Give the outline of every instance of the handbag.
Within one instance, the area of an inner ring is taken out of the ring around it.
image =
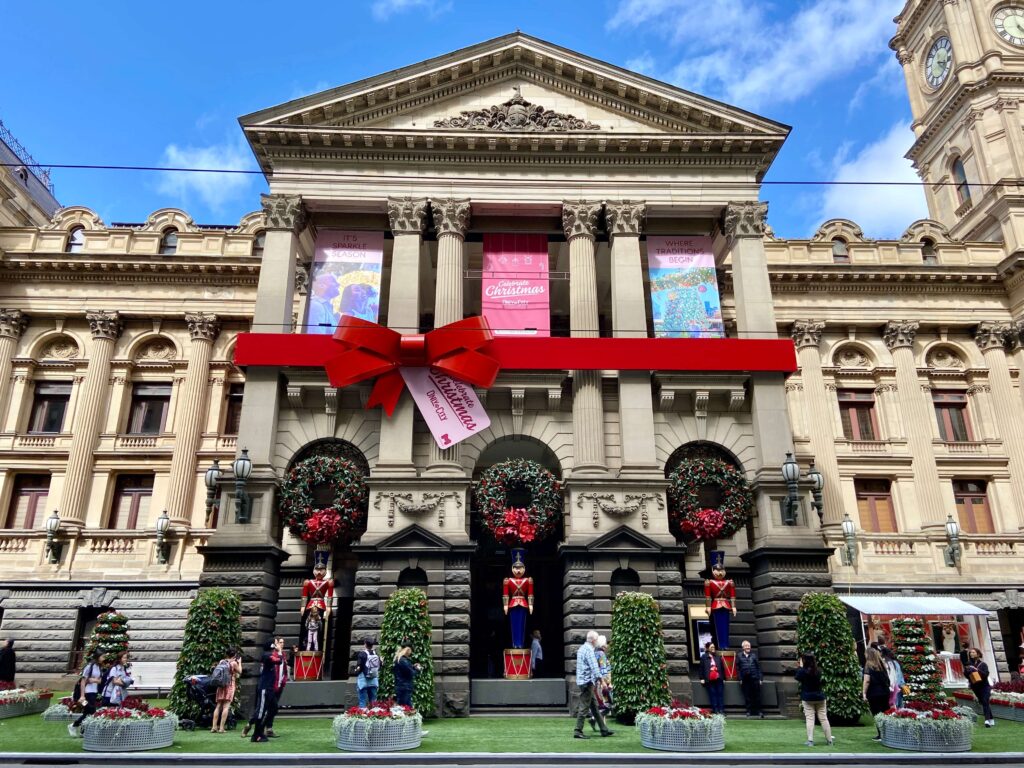
[[[709,670],[708,679],[713,682],[719,680],[719,673],[717,665],[712,665]]]
[[[977,684],[982,682],[982,677],[980,673],[976,669],[971,671],[970,670],[968,677],[971,684]]]
[[[899,687],[901,692],[905,696],[909,696],[911,692],[911,688],[907,683]]]

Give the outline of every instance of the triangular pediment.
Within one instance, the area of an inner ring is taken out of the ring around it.
[[[424,550],[441,551],[451,551],[451,545],[445,540],[428,530],[416,524],[413,524],[377,543],[375,549],[379,551],[411,550],[420,551]]]
[[[624,525],[622,525],[598,538],[587,546],[587,550],[593,552],[611,552],[636,554],[645,553],[661,553],[664,548],[653,540]]]

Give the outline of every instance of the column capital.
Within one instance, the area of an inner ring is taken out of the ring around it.
[[[768,202],[752,201],[753,202],[728,203],[725,209],[723,220],[723,232],[727,238],[755,237],[760,238],[765,235],[768,206]]]
[[[19,310],[0,309],[0,337],[5,337],[17,340],[21,337],[28,323],[29,317]]]
[[[86,311],[86,318],[89,323],[91,332],[94,339],[103,339],[115,341],[119,338],[123,330],[123,320],[117,311]]]
[[[1007,339],[1011,332],[1011,324],[992,321],[983,321],[977,325],[974,331],[974,340],[983,353],[995,348],[1004,349]]]
[[[605,206],[607,228],[610,236],[614,237],[618,235],[641,235],[644,229],[646,214],[646,203],[641,201],[620,200],[622,201],[606,201]]]
[[[445,199],[430,199],[433,223],[438,235],[449,233],[464,238],[469,227],[471,216],[470,199],[461,199],[447,198]]]
[[[422,235],[426,225],[427,209],[427,198],[420,198],[406,197],[402,198],[387,198],[387,210],[391,231],[395,234],[411,234]]]
[[[888,321],[883,330],[883,340],[885,344],[890,351],[903,347],[912,347],[914,342],[919,325],[917,321]]]
[[[808,347],[818,348],[822,334],[825,327],[825,323],[821,321],[805,320],[798,320],[793,323],[791,327],[791,336],[798,350]]]
[[[579,201],[563,201],[562,212],[562,223],[565,236],[568,241],[580,235],[588,237],[592,240],[596,238],[599,217],[602,207],[601,202]]]
[[[297,195],[271,194],[261,194],[261,203],[267,222],[267,229],[276,230],[287,230],[297,235],[304,227],[307,221],[307,213],[301,196]]]
[[[203,313],[186,313],[185,320],[189,330],[192,341],[197,341],[201,340],[213,343],[217,337],[220,331],[220,323],[218,318],[215,314]]]

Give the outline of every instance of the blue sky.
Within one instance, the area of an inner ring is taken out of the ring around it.
[[[902,155],[912,142],[903,73],[887,44],[904,0],[626,0],[486,2],[479,0],[357,0],[293,6],[279,2],[177,2],[171,5],[110,0],[80,14],[71,3],[10,3],[4,11],[5,40],[6,76],[0,80],[0,118],[41,163],[254,168],[255,163],[236,123],[237,117],[303,95],[370,76],[517,30],[793,125],[793,131],[766,181],[823,180],[918,181]],[[260,177],[57,170],[53,177],[60,202],[92,206],[106,222],[142,221],[159,207],[183,207],[200,223],[234,223],[257,205],[266,183]],[[769,221],[779,237],[809,237],[825,219],[840,216],[859,222],[868,237],[898,237],[913,220],[927,215],[920,188],[870,187],[766,186],[761,197],[771,202]]]

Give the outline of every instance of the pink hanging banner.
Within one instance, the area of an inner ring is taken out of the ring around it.
[[[422,416],[439,447],[447,448],[490,426],[490,420],[472,385],[426,367],[402,367],[400,372]]]
[[[547,236],[542,234],[484,234],[483,243],[482,312],[495,336],[550,336],[550,314]]]

